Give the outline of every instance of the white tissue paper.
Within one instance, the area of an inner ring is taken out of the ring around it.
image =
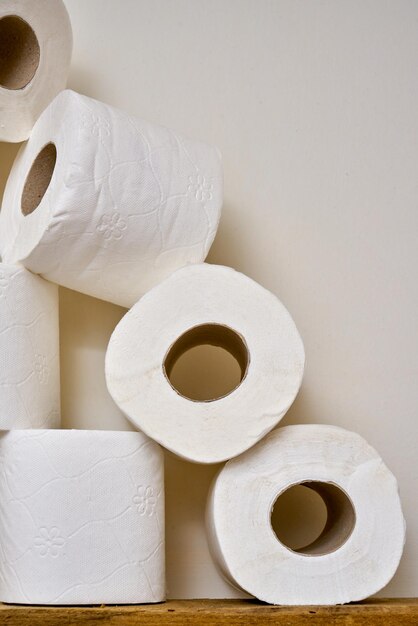
[[[0,0],[0,141],[11,142],[19,142],[27,139],[35,122],[43,110],[66,85],[72,50],[72,34],[70,20],[64,4],[61,0]]]
[[[59,351],[58,287],[31,273],[24,268],[0,263],[0,430],[27,428],[49,428],[60,427],[60,374]]]
[[[129,308],[149,289],[179,267],[204,261],[217,230],[222,202],[222,179],[220,155],[216,149],[205,144],[185,139],[170,130],[131,117],[109,106],[71,91],[65,91],[58,95],[36,123],[28,143],[18,153],[6,186],[0,218],[0,251],[4,260],[21,263],[34,272],[67,287]]]
[[[396,571],[402,554],[405,538],[405,527],[396,480],[374,449],[358,435],[337,427],[324,425],[297,425],[277,429],[240,457],[227,463],[215,479],[208,499],[207,528],[212,553],[225,578],[234,585],[268,603],[290,605],[324,604],[329,605],[358,601],[375,593],[387,584]],[[327,508],[328,518],[322,534],[304,550],[293,551],[278,540],[270,522],[272,508],[278,496],[290,487],[300,483],[315,490],[322,498]]]
[[[0,601],[13,603],[53,605],[147,603],[159,602],[165,599],[163,454],[160,448],[140,432],[123,432],[59,430],[20,430],[1,434],[0,439]]]
[[[111,337],[106,356],[105,366],[107,386],[117,405],[134,424],[168,449],[186,459],[203,463],[219,462],[240,454],[259,440],[277,424],[293,402],[301,383],[304,365],[304,351],[302,342],[292,318],[277,297],[244,275],[230,268],[206,264],[200,264],[181,269],[145,295],[121,320]],[[173,365],[182,354],[192,347],[205,344],[222,347],[235,357],[241,369],[241,383],[224,397],[198,402],[178,393],[169,380]]]

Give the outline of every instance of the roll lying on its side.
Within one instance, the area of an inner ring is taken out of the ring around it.
[[[215,479],[208,499],[207,514],[207,528],[212,554],[222,573],[232,584],[268,603],[285,605],[338,604],[361,600],[377,592],[389,582],[398,567],[405,540],[405,527],[396,480],[375,450],[359,435],[334,426],[322,425],[295,425],[277,429],[243,455],[228,462]],[[297,550],[291,549],[278,539],[271,525],[271,513],[276,500],[287,490],[296,485],[303,485],[318,493],[326,504],[327,518],[323,531],[312,543]]]

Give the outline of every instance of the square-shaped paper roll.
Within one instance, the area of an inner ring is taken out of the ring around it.
[[[110,604],[159,602],[165,599],[163,458],[160,447],[140,432],[77,431],[73,430],[20,430],[0,435],[0,548],[0,601],[28,604]]]

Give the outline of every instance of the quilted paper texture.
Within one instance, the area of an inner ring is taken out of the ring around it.
[[[165,599],[163,458],[160,448],[142,433],[128,432],[46,430],[42,431],[14,431],[0,436],[0,601],[34,604],[80,604],[157,602]]]
[[[20,152],[13,167],[6,190],[0,224],[3,234],[0,238],[0,247],[3,258],[21,262],[29,269],[69,288],[128,307],[132,306],[146,291],[175,270],[185,265],[203,262],[217,232],[222,202],[222,176],[220,156],[216,149],[203,143],[187,140],[170,130],[129,116],[119,110],[71,91],[65,91],[59,95],[39,119],[27,145]],[[24,182],[39,152],[49,142],[55,143],[57,159],[50,184],[40,204],[30,215],[24,216],[20,210]]]
[[[60,382],[58,312],[58,287],[18,266],[11,266],[0,263],[0,430],[30,428],[54,428],[60,425]]]

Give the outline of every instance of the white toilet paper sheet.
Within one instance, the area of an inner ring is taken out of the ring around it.
[[[35,122],[43,110],[66,85],[72,50],[72,34],[70,21],[63,0],[0,0],[0,141],[19,142],[27,139]]]
[[[277,297],[246,276],[230,268],[206,264],[200,264],[181,269],[145,295],[123,318],[112,335],[106,355],[105,368],[108,388],[117,405],[134,424],[168,449],[188,460],[204,463],[219,462],[240,454],[259,440],[278,423],[293,402],[301,383],[304,364],[304,351],[302,342],[292,318]],[[227,395],[207,401],[197,401],[181,395],[169,382],[170,369],[179,356],[193,346],[209,344],[227,349],[237,359],[241,369],[241,383]]]
[[[395,573],[402,554],[405,538],[405,526],[395,478],[374,449],[358,435],[334,426],[318,425],[297,425],[277,429],[243,455],[227,463],[215,479],[208,499],[207,528],[212,553],[224,576],[234,585],[268,603],[290,605],[322,604],[329,605],[361,600],[375,593],[385,586]],[[322,496],[328,511],[327,523],[320,537],[301,551],[293,551],[278,540],[270,522],[272,508],[278,496],[290,487],[299,484],[309,486]]]
[[[0,434],[0,601],[27,604],[80,604],[149,603],[162,601],[165,597],[163,456],[160,448],[142,433],[125,432],[52,430],[23,430]]]
[[[129,116],[109,106],[71,91],[60,93],[38,120],[28,142],[18,153],[6,186],[0,218],[0,252],[5,261],[20,262],[32,271],[69,288],[127,307],[132,306],[146,291],[179,267],[204,261],[217,230],[222,202],[222,177],[220,157],[217,149],[202,143],[188,140],[167,129]]]
[[[0,430],[26,428],[50,428],[59,427],[60,419],[60,378],[58,314],[58,287],[31,273],[24,268],[0,263]]]

